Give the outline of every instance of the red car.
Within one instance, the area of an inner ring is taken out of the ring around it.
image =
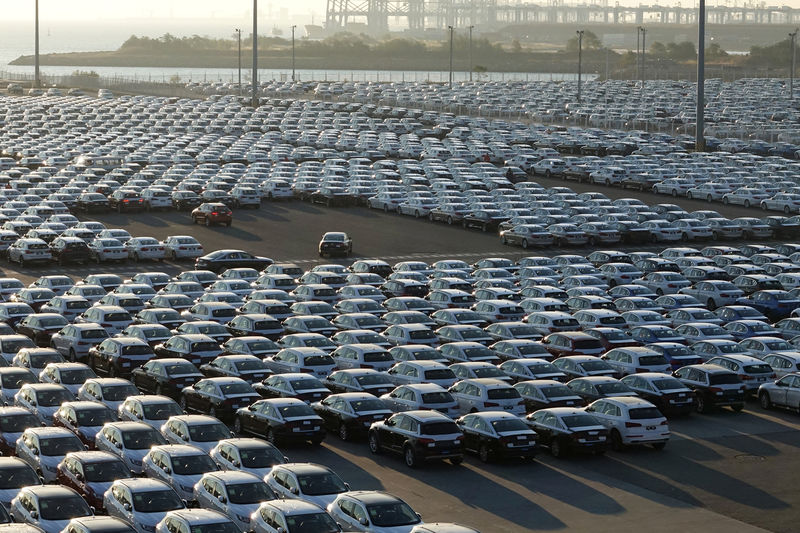
[[[197,224],[202,222],[207,226],[214,224],[223,224],[229,227],[232,223],[233,213],[229,207],[222,203],[203,203],[192,211],[191,214],[193,223]]]

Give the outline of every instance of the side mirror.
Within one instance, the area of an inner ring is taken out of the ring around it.
[[[249,407],[248,405],[248,410],[250,411],[254,411],[257,409],[253,406],[255,405],[250,405]]]
[[[236,460],[235,460],[231,463],[237,468],[241,466],[241,465],[240,461]]]
[[[291,490],[292,494],[297,495],[299,495],[299,489],[296,487],[292,487]]]
[[[393,420],[387,420],[385,424],[390,427],[395,425],[395,421]]]
[[[369,522],[367,518],[366,517],[362,517],[359,521],[360,524],[365,526],[369,525]]]
[[[135,413],[135,417],[140,420],[143,419],[143,414],[141,413]]]
[[[276,530],[277,533],[286,533],[284,529],[284,528],[279,526]]]
[[[346,483],[345,481],[344,486],[345,486],[347,490],[351,490],[349,483]]]
[[[94,506],[90,506],[90,510],[92,514],[92,515],[96,515],[97,511],[97,510]]]
[[[163,469],[163,471],[167,474],[171,474],[171,470],[170,467],[166,466]]]
[[[37,448],[33,448],[31,451],[33,455],[38,456],[40,452],[39,451]]]
[[[38,519],[39,515],[37,511],[31,511],[30,514],[32,519]]]
[[[118,442],[116,442],[115,445],[116,448],[121,450],[122,448],[122,443]]]
[[[218,498],[219,502],[223,504],[227,503],[227,498],[223,495],[219,495]]]
[[[126,511],[130,512],[132,509],[132,507],[130,503],[125,503],[123,506]]]
[[[84,481],[84,477],[82,473],[76,473],[75,477],[76,477],[77,480],[82,482]]]

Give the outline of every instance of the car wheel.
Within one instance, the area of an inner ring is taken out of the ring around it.
[[[550,452],[553,457],[559,458],[564,456],[564,451],[562,447],[561,442],[557,439],[552,441],[550,448]]]
[[[417,210],[416,209],[414,213],[415,217],[416,218],[420,218],[420,212]]]
[[[217,418],[216,414],[217,416],[216,410],[214,406],[211,406],[208,412],[209,416],[216,418]]]
[[[604,184],[605,182],[605,186],[610,186],[611,184],[610,180],[607,178],[606,177]]]
[[[715,240],[719,240],[719,234],[716,232],[712,232],[712,239]]]
[[[708,310],[712,310],[716,309],[716,304],[712,297],[707,300],[707,307],[710,309]]]
[[[751,205],[749,200],[745,200],[744,202],[744,206],[745,208],[749,208],[750,206]]]
[[[614,429],[611,432],[610,437],[612,448],[616,451],[622,451],[624,448],[624,444],[621,435],[618,430]]]
[[[452,465],[457,466],[463,463],[463,457],[461,456],[454,456],[456,457],[451,457],[449,460]]]
[[[705,403],[705,399],[702,395],[698,395],[696,399],[696,412],[702,414],[706,412],[707,411],[707,407]]]
[[[227,222],[226,225],[226,227],[230,227],[231,226],[231,222]]]
[[[678,196],[678,192],[677,189],[673,189],[672,191],[672,195],[673,197],[677,197]]]
[[[266,440],[271,443],[275,444],[276,440],[276,437],[274,432],[271,428],[267,431],[266,436]]]
[[[731,407],[733,411],[738,413],[742,411],[744,407],[744,405],[742,404],[735,404],[737,405],[732,405]]]
[[[112,363],[110,366],[109,364],[108,375],[112,378],[117,377],[117,372],[115,367]]]
[[[453,220],[451,216],[448,216],[446,220],[446,221],[448,225],[452,225],[453,224]]]
[[[788,205],[786,206],[784,206],[783,210],[785,214],[789,214],[790,213],[790,209]],[[766,211],[766,205],[765,203],[764,208]]]
[[[122,207],[119,203],[117,207],[117,212],[120,213],[122,213]]]
[[[501,242],[503,245],[507,245],[508,243],[507,238],[505,236],[501,236]]]
[[[682,236],[682,240],[683,242],[687,242],[691,239],[689,239],[689,235],[687,233],[683,233]]]
[[[137,264],[140,260],[138,253],[139,252],[134,252],[133,257],[134,262],[137,262]]]
[[[545,177],[550,178],[551,176],[551,171],[548,169],[546,169],[544,175],[545,173]]]
[[[410,445],[406,445],[404,449],[404,453],[403,453],[405,464],[410,468],[415,468],[417,465],[417,461],[416,454],[413,449]]]
[[[387,213],[389,212],[389,209],[388,204],[384,204],[383,207],[384,212]]]
[[[204,222],[206,227],[210,227],[211,226],[211,222],[209,218],[206,217]]]
[[[724,205],[728,205],[729,203],[729,199],[727,197],[723,197],[723,203]]]
[[[346,424],[342,422],[341,421],[338,427],[338,434],[339,438],[343,441],[348,441],[350,436],[349,431]]]
[[[665,442],[660,442],[656,443],[653,443],[652,446],[655,450],[663,450],[665,447],[667,443]]]
[[[596,244],[596,239],[592,236],[593,237],[589,237],[589,245],[591,246],[595,246]]]
[[[491,459],[490,454],[490,450],[486,444],[481,444],[478,451],[478,456],[480,460],[484,463],[489,463]]]
[[[240,418],[237,417],[234,422],[233,429],[233,430],[236,435],[241,435],[242,433],[242,429],[241,422]]]
[[[687,198],[689,199],[693,199],[693,196],[691,192],[687,192]]]
[[[21,268],[24,268],[25,264],[25,262],[24,257],[20,256],[19,259],[18,263]]]
[[[708,203],[711,203],[712,201],[712,196],[710,195],[708,195],[706,199]]]
[[[664,294],[663,290],[659,288],[656,291],[657,296],[663,296]]]
[[[528,243],[527,239],[523,239],[522,244],[521,242],[523,250],[528,248]]]
[[[76,354],[74,350],[75,349],[70,348],[68,355],[68,360],[71,362],[76,362]]]
[[[187,404],[185,396],[181,396],[179,404],[181,408],[184,412],[188,412],[187,409]]]
[[[378,436],[376,432],[373,431],[368,434],[368,445],[371,453],[376,455],[381,453],[381,450]]]

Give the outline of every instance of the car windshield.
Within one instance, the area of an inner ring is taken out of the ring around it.
[[[139,394],[138,390],[132,385],[120,385],[116,386],[104,387],[102,391],[103,398],[108,401],[122,401],[130,396],[134,396]]]
[[[63,456],[70,452],[75,451],[84,450],[83,444],[81,442],[76,436],[71,435],[69,436],[43,438],[39,440],[40,451],[43,456]]]
[[[165,420],[172,416],[184,414],[183,413],[179,405],[173,402],[168,403],[152,404],[146,404],[142,406],[145,420]]]
[[[121,355],[153,355],[153,350],[147,345],[127,345],[121,347]]]
[[[455,434],[461,432],[457,425],[453,422],[441,421],[443,422],[434,422],[422,424],[420,428],[420,435],[438,435]]]
[[[95,376],[94,372],[91,369],[87,368],[86,369],[64,370],[60,371],[60,382],[63,384],[83,384],[86,380]]]
[[[305,496],[312,496],[341,493],[348,490],[343,481],[336,475],[330,472],[319,473],[300,475],[297,476],[301,491]]]
[[[38,426],[39,422],[33,414],[26,413],[24,414],[19,414],[0,416],[0,432],[5,433],[22,433],[25,429]]]
[[[59,406],[64,402],[73,400],[72,394],[67,390],[46,390],[36,392],[36,401],[39,406],[48,407]]]
[[[529,431],[528,427],[521,419],[515,418],[503,418],[491,422],[492,427],[497,433],[517,431]]]
[[[101,426],[108,422],[111,422],[115,420],[114,412],[107,408],[102,408],[84,409],[76,410],[78,425],[84,427]]]
[[[244,448],[240,449],[240,455],[243,467],[252,468],[264,468],[272,466],[276,464],[281,464],[284,460],[282,453],[277,448],[270,446],[261,446],[263,447]]]
[[[28,338],[16,340],[3,340],[0,344],[2,352],[7,353],[16,353],[23,348],[35,348],[36,346],[33,341]]]
[[[668,390],[672,390],[685,389],[684,385],[676,379],[672,378],[662,378],[660,379],[656,379],[651,382],[657,389],[661,391]]]
[[[249,504],[258,503],[269,500],[275,499],[275,495],[265,482],[261,481],[232,484],[227,486],[227,490],[230,503],[235,504]]]
[[[178,363],[174,364],[165,365],[165,369],[168,375],[172,376],[192,374],[198,374],[197,369],[190,363]]]
[[[44,368],[48,364],[53,363],[64,362],[63,356],[59,353],[47,353],[49,354],[35,355],[30,355],[30,366],[34,368]]]
[[[372,524],[378,527],[391,527],[407,525],[419,523],[420,519],[414,511],[408,505],[403,502],[393,502],[391,503],[368,505],[367,508]]]
[[[43,520],[66,521],[76,517],[84,516],[88,516],[92,514],[85,500],[79,496],[74,494],[70,494],[62,496],[43,498],[39,500],[40,518]]]
[[[224,424],[220,423],[210,423],[212,424],[190,425],[189,428],[190,440],[198,442],[210,442],[230,438],[231,434]]]
[[[133,506],[136,511],[146,513],[164,512],[183,508],[184,506],[179,497],[172,488],[167,490],[158,490],[133,493]]]
[[[2,387],[5,389],[19,389],[23,385],[27,383],[32,383],[37,381],[35,377],[32,373],[26,371],[24,372],[18,372],[11,374],[4,374],[2,377]]]
[[[114,461],[91,462],[83,465],[86,481],[91,482],[109,482],[118,479],[122,479],[130,477],[130,472],[121,460],[112,460]]]
[[[367,412],[372,411],[387,410],[387,408],[383,401],[379,399],[365,399],[363,400],[359,400],[351,401],[350,405],[356,413]]]
[[[0,469],[0,490],[16,489],[31,485],[37,485],[41,483],[34,470],[30,466],[24,465],[19,466],[11,466]]]
[[[138,450],[147,449],[155,445],[160,445],[167,444],[167,442],[161,434],[154,429],[149,429],[147,430],[136,430],[132,431],[128,430],[122,432],[123,444],[126,449]]]
[[[301,405],[292,405],[282,406],[278,408],[282,417],[285,418],[299,417],[314,416],[315,414],[312,408],[306,404]]]
[[[290,515],[286,516],[286,522],[289,532],[294,533],[337,533],[341,530],[331,516],[325,512],[319,512],[317,513],[310,513]]]
[[[575,428],[591,426],[597,426],[598,422],[591,415],[585,414],[576,414],[562,417],[561,419],[567,427],[571,429]]]
[[[197,455],[183,455],[172,457],[172,465],[174,474],[179,475],[197,475],[216,470],[218,469],[211,457],[205,454],[199,454]]]
[[[655,407],[644,407],[642,408],[635,408],[629,410],[629,415],[630,419],[634,420],[649,419],[662,418],[663,416],[659,410]]]
[[[297,380],[292,380],[290,383],[292,387],[295,391],[302,391],[316,389],[325,389],[324,385],[318,380],[314,379],[299,379]]]

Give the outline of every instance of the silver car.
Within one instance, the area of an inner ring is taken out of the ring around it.
[[[262,502],[276,499],[276,495],[261,478],[248,472],[236,471],[223,471],[221,472],[211,472],[204,475],[194,488],[194,498],[200,507],[215,510],[225,514],[232,519],[242,531],[251,531],[250,517],[258,509]]]
[[[56,481],[58,465],[68,453],[87,449],[79,438],[67,429],[54,427],[34,427],[26,430],[18,440],[15,452],[17,457],[29,464],[42,478],[46,482]]]
[[[310,463],[289,463],[274,466],[272,471],[265,477],[265,481],[280,498],[305,500],[325,508],[335,500],[339,494],[349,491],[350,487],[329,467],[322,465]]]
[[[154,533],[156,526],[166,515],[170,511],[185,508],[185,505],[178,495],[169,485],[162,481],[146,478],[131,478],[116,480],[104,496],[104,506],[110,516],[122,519],[135,527],[138,533]]]
[[[135,474],[143,474],[143,459],[152,446],[167,444],[163,436],[151,426],[142,422],[131,422],[126,421],[106,423],[95,439],[95,445],[98,450],[108,451],[120,457],[129,469]]]
[[[194,501],[194,487],[204,474],[218,470],[217,465],[206,452],[194,446],[188,445],[163,445],[152,447],[143,460],[143,469],[146,476],[166,482],[185,500]]]
[[[758,396],[760,403],[763,408],[768,409],[775,407],[782,407],[790,409],[796,412],[800,412],[800,373],[792,373],[784,376],[776,381],[762,384],[758,390]]]
[[[46,533],[59,533],[67,527],[71,519],[79,517],[91,516],[92,512],[85,500],[76,492],[68,487],[60,486],[34,486],[23,488],[17,496],[11,501],[10,513],[15,522],[32,524],[37,526]]]

